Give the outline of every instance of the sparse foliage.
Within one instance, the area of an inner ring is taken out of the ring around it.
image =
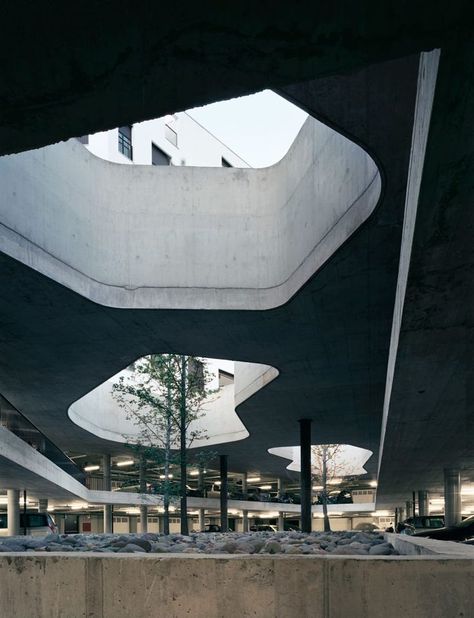
[[[181,533],[188,534],[186,489],[187,481],[187,451],[195,440],[207,437],[205,431],[191,428],[192,423],[203,416],[202,406],[209,378],[201,359],[172,354],[149,355],[135,363],[129,375],[122,375],[113,386],[113,396],[124,410],[127,418],[137,427],[137,434],[124,436],[129,444],[145,458],[150,459],[163,469],[160,481],[154,489],[163,495],[165,533],[169,533],[169,508],[171,499],[178,495],[181,500]],[[181,472],[179,485],[170,471],[176,462],[180,464]]]
[[[329,494],[328,489],[328,484],[340,475],[342,469],[338,459],[342,449],[342,445],[338,444],[326,444],[322,445],[317,445],[312,447],[312,477],[313,483],[321,486],[320,496],[323,508],[324,526],[324,531],[331,531],[327,507]]]

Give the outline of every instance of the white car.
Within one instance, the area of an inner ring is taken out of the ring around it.
[[[26,514],[22,513],[20,515],[20,535],[24,535],[25,529],[24,527],[26,523],[26,535],[33,536],[44,536],[57,533],[58,529],[53,517],[49,513],[37,512],[27,512]],[[8,536],[8,521],[6,513],[0,513],[0,536],[4,537]]]

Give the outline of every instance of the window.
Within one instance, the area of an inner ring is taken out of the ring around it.
[[[166,125],[165,126],[165,136],[168,141],[176,147],[178,147],[178,139],[177,132],[173,130],[170,126]]]
[[[152,144],[152,165],[163,165],[167,166],[171,165],[171,157],[158,147],[154,144]]]
[[[132,147],[132,126],[129,125],[118,128],[118,149],[123,155],[132,160],[133,156]]]
[[[233,167],[231,163],[223,157],[221,157],[221,163],[222,167]]]

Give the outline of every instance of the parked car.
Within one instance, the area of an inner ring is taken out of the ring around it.
[[[268,524],[260,524],[258,525],[254,525],[250,526],[250,531],[254,532],[257,531],[273,532],[277,532],[278,530],[277,526]]]
[[[205,526],[204,530],[201,531],[207,533],[219,532],[221,531],[221,527],[219,525],[215,524],[209,524]]]
[[[417,516],[408,518],[401,523],[405,525],[410,530],[412,534],[417,532],[421,532],[427,530],[439,529],[444,527],[444,516],[438,515],[436,516]]]
[[[53,517],[50,513],[36,512],[27,512],[26,514],[22,513],[20,515],[20,534],[23,535],[26,527],[26,534],[33,536],[45,536],[49,534],[54,534],[58,532],[57,526]],[[0,537],[8,536],[8,517],[7,513],[0,513]]]
[[[414,536],[419,537],[428,537],[433,539],[455,541],[464,541],[474,536],[474,515],[465,519],[457,525],[430,530],[426,530],[415,533]]]

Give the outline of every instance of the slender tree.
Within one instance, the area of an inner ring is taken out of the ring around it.
[[[128,443],[164,468],[163,481],[157,488],[163,496],[164,516],[164,533],[169,534],[169,512],[170,502],[173,496],[179,496],[181,500],[181,534],[188,534],[187,507],[187,474],[188,456],[187,451],[195,440],[207,437],[205,430],[191,429],[191,423],[203,416],[202,407],[203,401],[207,395],[206,388],[209,378],[201,359],[170,354],[148,356],[135,363],[132,372],[127,376],[122,375],[113,387],[113,395],[124,410],[128,419],[137,427],[137,434],[125,436]],[[180,481],[179,486],[171,477],[171,465],[177,461],[180,465]]]
[[[327,506],[329,497],[328,484],[340,474],[341,468],[338,460],[338,456],[342,450],[342,445],[336,444],[326,444],[324,445],[317,445],[312,447],[312,480],[321,486],[320,496],[323,508],[324,528],[325,533],[331,531],[330,523]]]

